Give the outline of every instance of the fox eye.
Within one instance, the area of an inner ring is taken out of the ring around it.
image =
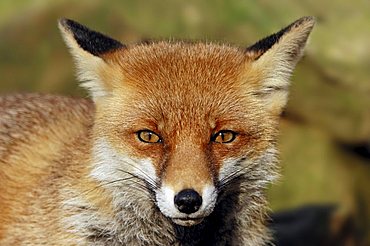
[[[162,142],[162,140],[159,135],[158,135],[152,131],[148,130],[142,130],[138,132],[137,133],[138,139],[143,142],[148,143],[158,143]]]
[[[219,143],[229,143],[235,140],[237,133],[230,130],[222,130],[216,133],[211,137],[211,141]]]

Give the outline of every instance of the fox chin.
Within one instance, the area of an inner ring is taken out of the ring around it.
[[[80,99],[54,95],[28,94],[3,95],[0,99],[0,245],[49,245],[263,245],[269,242],[271,236],[265,225],[267,206],[265,188],[278,177],[277,151],[276,147],[279,117],[287,102],[290,76],[301,56],[315,21],[312,17],[303,17],[279,31],[246,48],[222,44],[176,41],[162,41],[131,45],[127,45],[69,19],[59,19],[59,28],[76,64],[79,84],[90,93],[91,99]]]

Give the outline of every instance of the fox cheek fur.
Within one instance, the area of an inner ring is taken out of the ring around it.
[[[53,96],[27,95],[0,97],[0,130],[0,151],[0,171],[0,244],[9,245],[19,242],[25,244],[98,245],[265,245],[271,236],[265,226],[267,203],[264,192],[265,187],[277,177],[277,153],[276,146],[279,116],[287,101],[290,76],[301,55],[314,23],[313,17],[303,17],[280,31],[263,39],[246,49],[216,44],[177,42],[161,42],[133,45],[126,45],[71,20],[63,19],[59,21],[59,27],[76,63],[78,78],[91,95],[93,101]]]

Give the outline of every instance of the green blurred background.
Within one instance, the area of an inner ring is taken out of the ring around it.
[[[282,131],[280,139],[282,179],[269,190],[269,197],[274,211],[310,204],[338,203],[343,213],[355,216],[361,234],[369,237],[370,191],[370,40],[370,0],[348,0],[315,1],[311,0],[291,1],[287,0],[273,1],[262,0],[258,1],[218,0],[199,1],[195,0],[182,1],[146,0],[120,0],[109,1],[87,0],[74,1],[70,0],[16,0],[0,0],[0,94],[23,91],[42,92],[86,96],[86,92],[79,88],[75,79],[73,62],[58,32],[56,23],[59,17],[68,17],[110,35],[126,43],[134,43],[143,39],[192,39],[232,43],[238,45],[247,46],[304,15],[315,15],[318,22],[312,34],[304,57],[295,70],[289,103],[281,123]]]

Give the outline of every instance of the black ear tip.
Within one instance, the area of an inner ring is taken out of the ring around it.
[[[85,26],[77,22],[66,18],[62,18],[58,20],[59,26],[63,33],[67,32],[72,35],[73,39],[75,40],[79,47],[88,52],[96,56],[98,56],[107,52],[116,50],[125,47],[124,45],[117,41],[103,34],[96,31],[92,30]]]
[[[61,18],[58,20],[58,24],[64,28],[73,32],[80,30],[89,30],[88,28],[77,22],[73,20],[66,18]]]
[[[77,27],[78,26],[83,27],[82,25],[77,22],[67,18],[61,17],[63,18],[58,19],[58,24],[59,28],[63,30],[67,30],[73,32],[73,27]]]
[[[291,31],[294,29],[301,29],[300,32],[304,32],[308,35],[313,27],[315,23],[315,18],[312,16],[306,16],[298,19],[289,25],[277,32],[259,41],[245,50],[248,52],[255,52],[261,55],[266,51],[269,49],[280,40],[282,36]],[[256,59],[258,59],[258,55]]]
[[[72,20],[62,17],[63,18],[59,18],[58,21],[58,25],[64,27],[64,28],[68,28],[69,24],[67,23],[72,21]]]

